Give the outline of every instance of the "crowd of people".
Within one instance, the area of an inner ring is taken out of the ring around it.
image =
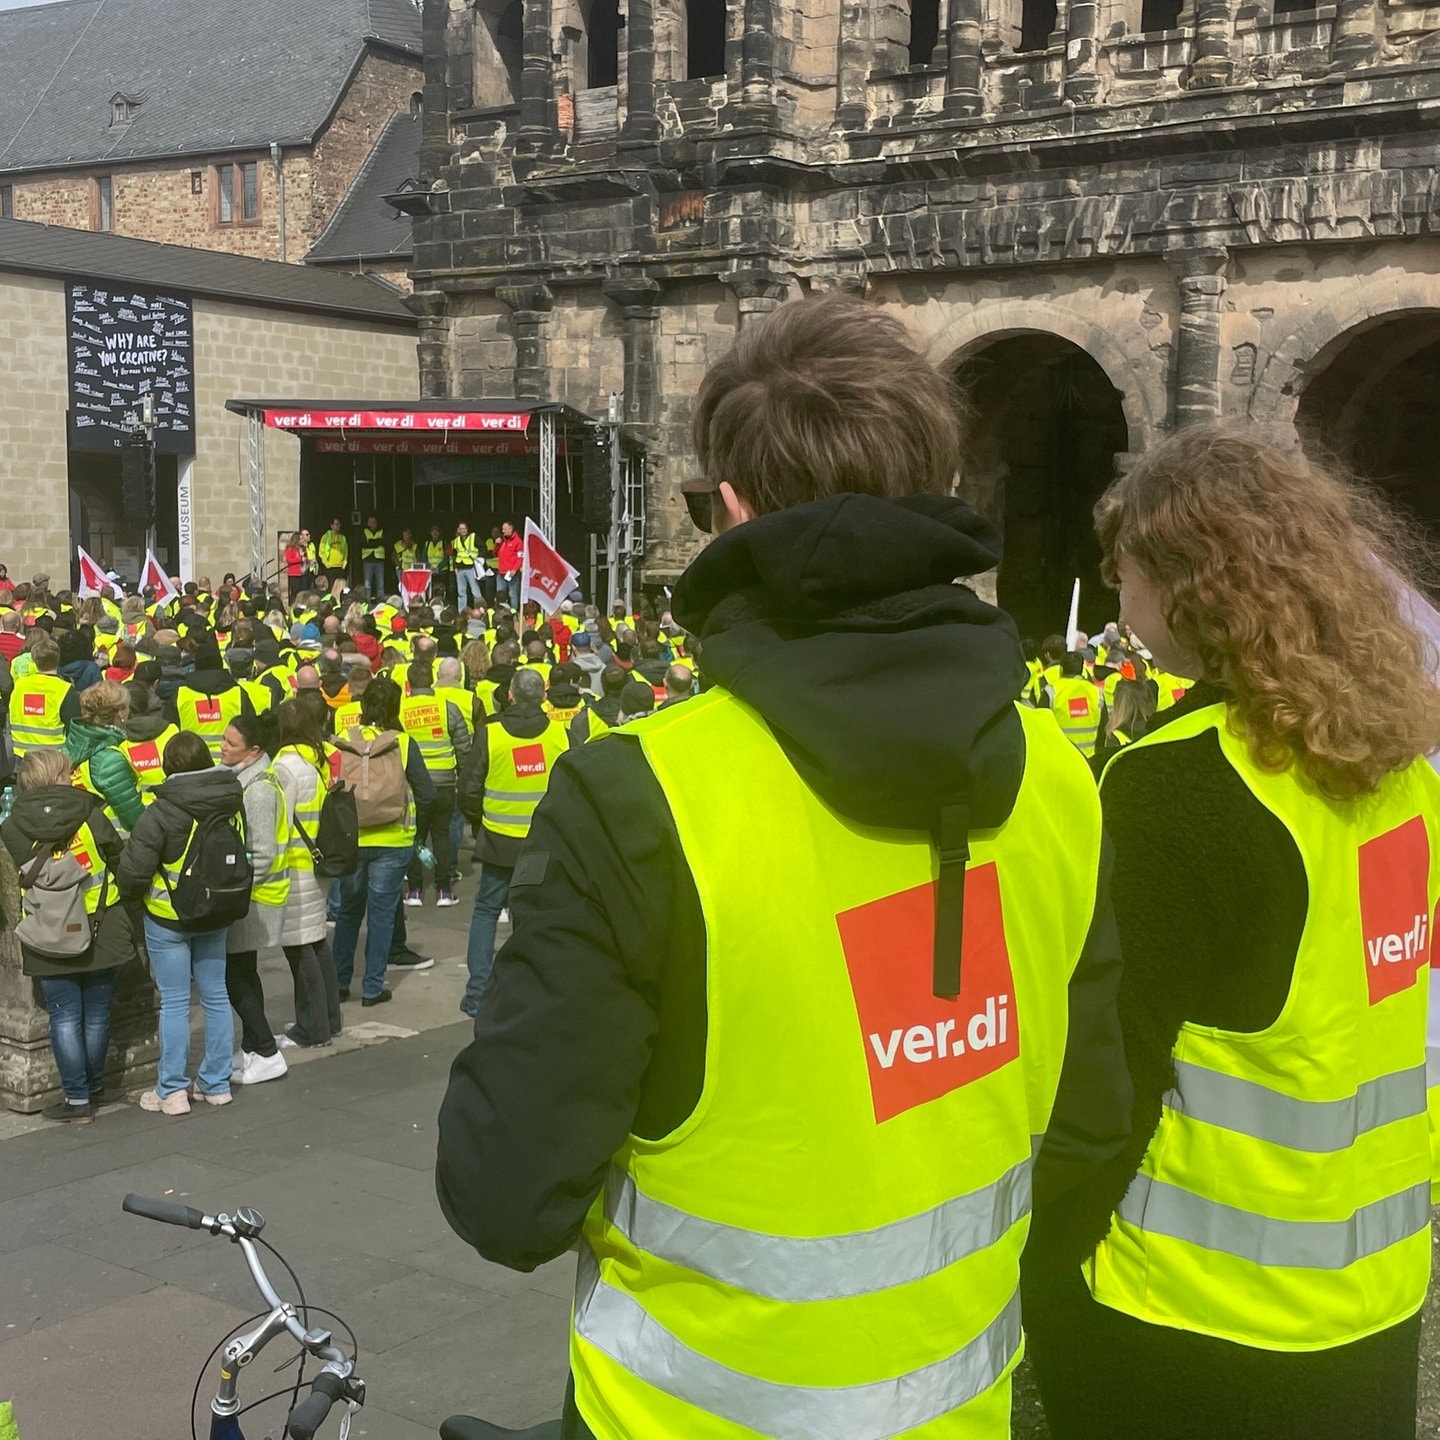
[[[141,1108],[178,1116],[196,1102],[227,1104],[233,1086],[283,1077],[286,1047],[330,1044],[352,994],[364,1008],[388,1002],[387,972],[433,965],[408,945],[406,908],[454,906],[467,823],[483,870],[469,942],[470,979],[461,1008],[473,1016],[485,989],[516,855],[559,754],[695,692],[694,656],[668,614],[564,603],[550,616],[473,596],[465,610],[372,597],[338,577],[330,591],[298,590],[289,601],[227,574],[218,587],[202,576],[168,601],[114,587],[87,599],[49,591],[47,576],[0,590],[0,695],[4,698],[7,789],[1,837],[17,871],[22,962],[43,995],[65,1099],[43,1111],[48,1119],[85,1124],[103,1101],[111,1001],[120,965],[143,957],[160,995],[159,1073]],[[206,834],[217,821],[241,841],[248,863],[237,914],[184,908],[181,878],[206,868]],[[265,952],[283,949],[293,976],[295,1021],[277,1034],[267,1017],[259,968]],[[325,805],[332,788],[361,790],[352,855],[320,855]],[[204,1015],[205,1052],[192,1072],[188,1050],[192,982]],[[53,916],[71,921],[71,940],[43,922]]]

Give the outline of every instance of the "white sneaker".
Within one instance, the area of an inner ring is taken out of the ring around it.
[[[299,1043],[288,1034],[278,1034],[273,1037],[278,1049],[283,1050],[289,1048],[299,1048]]]
[[[498,918],[498,924],[507,924],[511,923],[511,916],[508,907],[502,909]]]
[[[244,1085],[261,1083],[283,1077],[288,1073],[288,1065],[283,1055],[277,1051],[275,1055],[266,1057],[250,1052],[243,1052],[243,1063],[237,1072],[232,1073],[232,1084]]]

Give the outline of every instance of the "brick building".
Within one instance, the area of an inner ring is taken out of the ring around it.
[[[1117,465],[1171,427],[1219,416],[1331,449],[1387,485],[1432,528],[1439,522],[1440,202],[1431,112],[1440,94],[1436,12],[1401,0],[1011,0],[742,0],[541,0],[426,0],[427,81],[422,168],[428,213],[417,218],[413,275],[426,394],[546,396],[598,414],[612,390],[651,451],[647,566],[656,579],[676,572],[697,543],[673,489],[692,463],[687,432],[697,380],[739,327],[791,297],[841,288],[899,312],[967,388],[973,415],[966,493],[1005,521],[1008,548],[998,591],[1028,631],[1058,628],[1075,574],[1086,578],[1088,623],[1114,612],[1097,585],[1089,507]]]
[[[301,261],[328,228],[386,133],[412,134],[422,91],[420,14],[412,0],[248,0],[239,5],[213,0],[65,0],[61,3],[0,12],[0,216],[278,260]],[[403,282],[404,258],[392,255],[382,274]]]
[[[185,578],[249,570],[253,551],[273,557],[281,535],[301,524],[328,524],[330,512],[301,514],[302,441],[277,429],[257,430],[225,407],[234,397],[285,390],[322,399],[356,395],[396,401],[415,394],[416,323],[397,295],[367,279],[304,267],[13,221],[0,221],[0,511],[5,517],[0,557],[17,580],[43,569],[59,582],[69,574],[77,543],[103,562],[134,576],[149,537],[126,513],[119,452],[114,445],[81,436],[74,424],[90,364],[77,348],[87,316],[77,313],[76,284],[94,302],[97,291],[130,306],[140,294],[172,296],[190,320],[191,343],[155,364],[154,388],[183,368],[191,422],[181,444],[157,443],[154,540],[159,557]],[[250,448],[259,444],[263,484],[255,494]]]

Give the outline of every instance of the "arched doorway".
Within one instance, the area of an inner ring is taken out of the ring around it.
[[[967,454],[962,493],[1004,527],[1004,554],[997,582],[998,602],[1013,615],[1023,635],[1038,639],[1063,631],[1075,578],[1081,579],[1081,625],[1091,634],[1115,617],[1116,598],[1102,586],[1091,514],[1095,501],[1114,475],[1114,455],[1128,451],[1128,433],[1121,396],[1096,361],[1076,344],[1051,334],[1028,332],[995,339],[961,358],[953,373],[968,403]]]
[[[1334,457],[1344,467],[1383,488],[1396,504],[1423,524],[1432,543],[1440,541],[1440,372],[1440,313],[1400,314],[1343,339],[1329,364],[1304,387],[1294,419],[1303,448],[1317,460]]]

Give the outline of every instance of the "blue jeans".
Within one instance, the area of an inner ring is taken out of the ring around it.
[[[190,1003],[192,976],[199,993],[204,1016],[204,1053],[196,1079],[196,1089],[209,1094],[229,1093],[234,1041],[234,1025],[225,981],[227,929],[202,932],[176,931],[160,926],[147,914],[144,927],[152,974],[161,998],[159,1034],[160,1050],[156,1092],[161,1098],[189,1087]]]
[[[461,1007],[467,1014],[474,1015],[489,983],[493,967],[496,932],[500,914],[507,902],[513,868],[484,863],[482,867],[479,886],[469,932],[467,951],[467,965],[469,976]]]
[[[452,872],[458,873],[463,838],[464,816],[457,806],[453,811],[450,818],[450,831],[452,862]]]
[[[455,573],[457,596],[457,609],[464,610],[468,605],[480,602],[481,586],[473,566],[459,566]],[[473,598],[467,600],[467,595]]]
[[[372,601],[383,597],[385,584],[385,565],[383,560],[364,560],[363,565],[363,584],[368,596]]]
[[[77,975],[39,977],[38,981],[49,1017],[50,1039],[66,1100],[80,1105],[101,1092],[109,1041],[111,1004],[119,968],[109,968]]]
[[[339,911],[332,943],[338,987],[350,989],[361,920],[367,918],[367,929],[362,997],[375,998],[382,991],[393,934],[397,907],[401,902],[407,866],[414,846],[361,847],[356,873],[339,879],[340,894]]]
[[[499,576],[499,586],[507,598],[509,607],[513,613],[518,614],[520,610],[520,601],[522,578],[522,573],[518,571],[510,577]]]

